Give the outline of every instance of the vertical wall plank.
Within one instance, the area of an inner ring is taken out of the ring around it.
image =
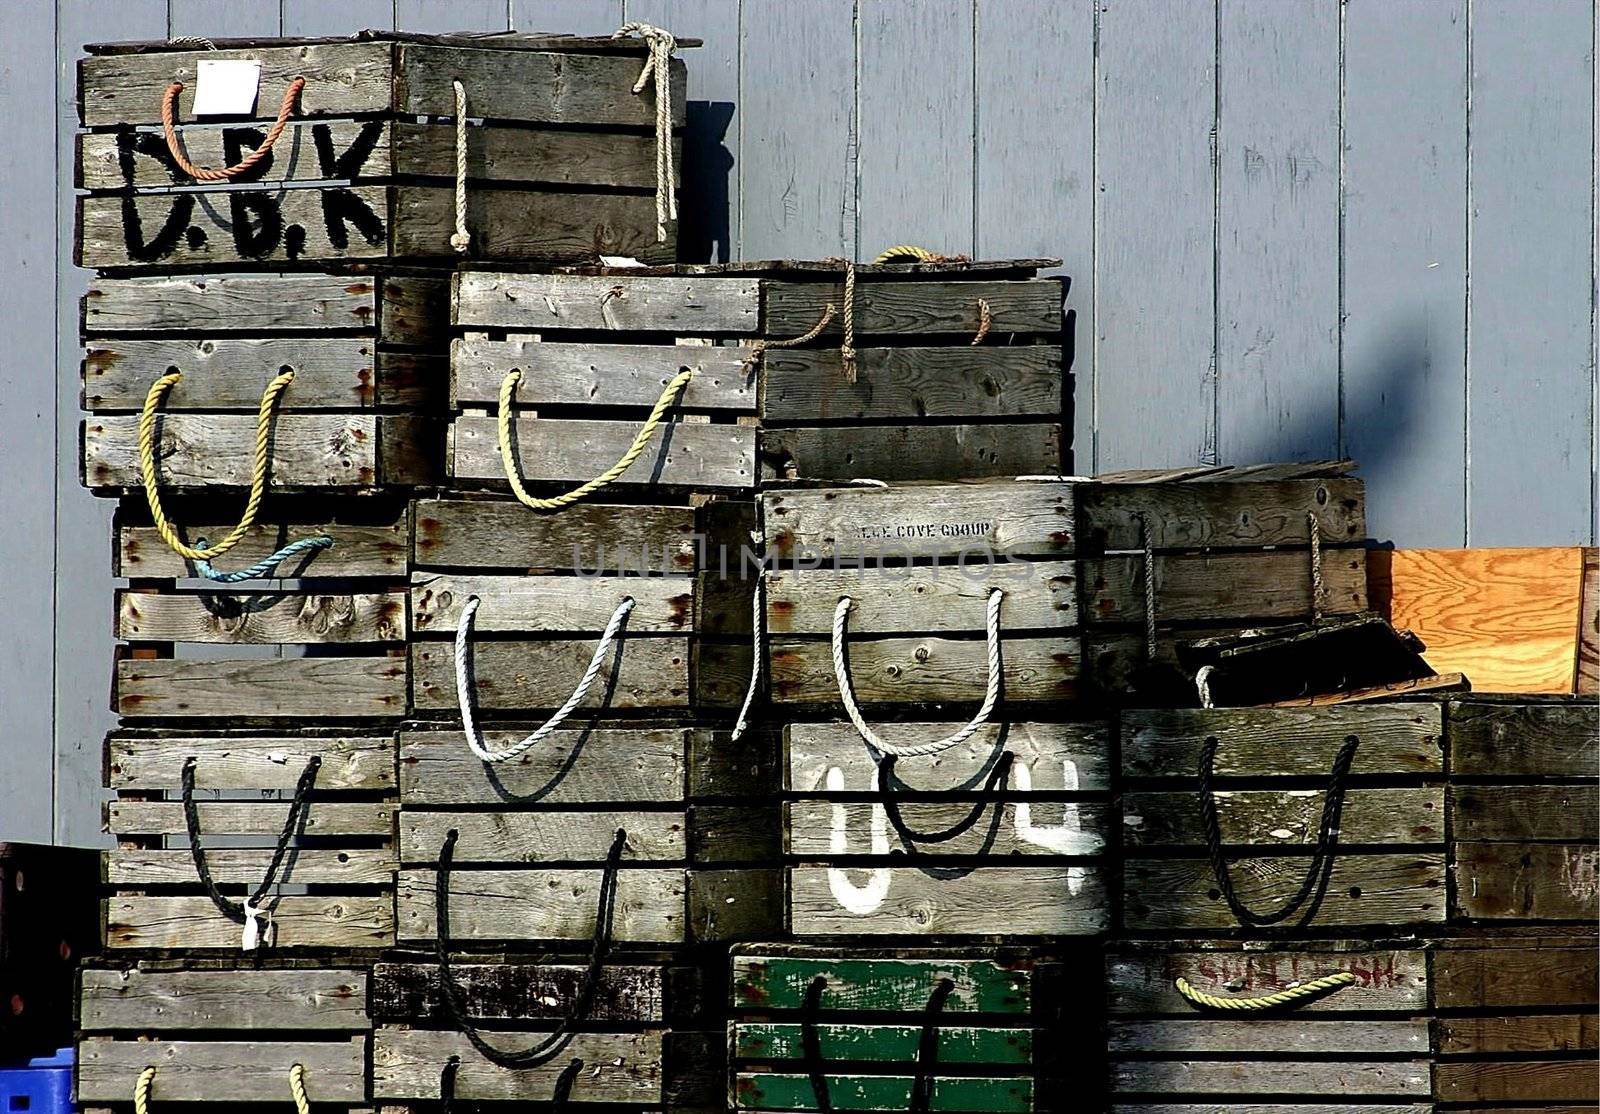
[[[1470,241],[1469,245],[1467,539],[1473,546],[1570,545],[1587,541],[1591,527],[1592,278],[1592,150],[1583,142],[1593,134],[1592,66],[1593,0],[1471,0]]]
[[[424,33],[446,33],[458,31],[492,31],[509,29],[509,17],[508,0],[394,0],[394,17],[396,29]]]
[[[546,32],[579,35],[609,35],[618,29],[624,20],[623,0],[512,0],[511,9],[512,28],[520,32]]]
[[[973,252],[973,9],[963,0],[924,3],[919,0],[860,0],[858,250],[864,260],[897,243],[914,243],[948,255]]]
[[[1352,0],[1345,9],[1345,328],[1343,344],[1344,452],[1360,461],[1366,482],[1369,533],[1375,538],[1414,547],[1447,547],[1465,544],[1465,507],[1466,89],[1466,18],[1462,0]]]
[[[10,330],[0,354],[0,438],[6,463],[0,475],[0,567],[5,568],[4,607],[10,629],[0,644],[0,709],[4,709],[7,743],[0,747],[0,840],[49,842],[53,834],[53,684],[55,499],[57,436],[56,421],[55,342],[47,322],[53,321],[57,243],[53,224],[55,177],[53,158],[22,157],[25,152],[50,152],[55,140],[55,9],[0,4],[0,119],[7,121],[8,144],[14,156],[0,161],[0,273],[7,275],[6,317],[32,326]]]
[[[852,0],[743,0],[741,42],[742,64],[740,202],[743,256],[748,259],[787,257],[814,258],[851,255],[855,238],[855,148],[853,143],[855,48]]]
[[[739,239],[737,204],[740,81],[739,0],[628,0],[627,20],[647,22],[683,36],[703,39],[703,46],[682,51],[688,70],[687,120],[681,172],[683,196],[679,220],[679,252],[684,261],[728,261],[736,256]]]
[[[208,38],[239,37],[278,37],[281,33],[281,12],[279,0],[229,0],[225,3],[218,3],[213,0],[170,0],[168,28],[170,36],[196,36]]]
[[[1080,449],[1078,468],[1098,470],[1190,464],[1214,459],[1214,172],[1211,136],[1215,115],[1215,16],[1210,4],[1172,4],[1159,0],[1107,0],[1100,5],[1096,154],[1098,186],[1095,262],[1095,434],[1093,455],[1086,461]]]
[[[300,36],[308,37],[343,36],[367,29],[388,30],[394,27],[394,0],[341,0],[336,5],[322,0],[282,0],[282,17],[284,34],[291,37]]]
[[[1339,6],[1326,0],[1220,0],[1218,60],[1217,453],[1223,462],[1330,458],[1338,450],[1339,218]]]
[[[1074,452],[1069,468],[1085,468],[1092,439],[1093,336],[1094,112],[1094,0],[1063,0],[1045,7],[1030,0],[976,0],[976,258],[1041,256],[1062,258],[1062,272],[1069,277],[1067,333],[1073,352],[1073,388],[1076,397]]]
[[[80,844],[102,843],[98,811],[102,796],[100,750],[105,732],[115,723],[108,706],[114,647],[111,624],[113,593],[109,559],[113,502],[92,498],[78,482],[78,450],[80,349],[78,343],[79,304],[89,273],[73,266],[76,67],[83,43],[123,40],[160,40],[169,35],[166,0],[57,0],[55,99],[57,276],[55,304],[56,438],[55,627],[55,834],[59,841]]]

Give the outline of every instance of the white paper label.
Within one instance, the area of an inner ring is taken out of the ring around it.
[[[198,60],[192,113],[196,116],[223,115],[250,115],[254,113],[260,81],[261,65],[260,60],[240,59]]]

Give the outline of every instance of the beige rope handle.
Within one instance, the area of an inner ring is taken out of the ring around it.
[[[151,1086],[157,1070],[154,1066],[146,1066],[140,1073],[136,1080],[133,1099],[135,1114],[148,1114],[148,1109]]]
[[[742,363],[742,369],[746,373],[760,361],[764,352],[770,349],[783,349],[797,347],[816,339],[833,319],[837,312],[834,303],[826,303],[818,322],[806,333],[793,337],[779,340],[757,339],[748,344],[748,354]]]
[[[291,82],[285,92],[275,121],[261,145],[235,165],[219,169],[198,166],[189,161],[180,146],[175,124],[176,101],[179,94],[185,87],[181,81],[173,81],[167,88],[162,100],[161,115],[168,149],[179,169],[192,179],[211,182],[229,180],[245,173],[267,156],[284,130],[300,93],[306,83],[304,76],[297,76]]]
[[[304,1068],[302,1064],[294,1063],[289,1070],[289,1080],[291,1092],[297,1109],[297,1114],[309,1114],[310,1104],[304,1083]]]
[[[157,380],[149,390],[141,414],[138,431],[141,477],[147,502],[158,534],[175,552],[192,561],[211,560],[231,550],[245,537],[254,524],[268,481],[273,416],[278,398],[295,378],[293,370],[277,375],[268,385],[259,405],[255,451],[247,502],[239,523],[219,543],[199,548],[184,544],[164,511],[159,495],[155,439],[155,426],[160,405],[165,396],[182,377],[182,372],[169,373]]]

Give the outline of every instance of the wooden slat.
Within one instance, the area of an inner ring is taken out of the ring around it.
[[[1414,1061],[1327,1062],[1323,1061],[1219,1061],[1189,1060],[1112,1062],[1109,1083],[1112,1091],[1159,1094],[1269,1094],[1341,1097],[1430,1097],[1430,1071],[1426,1059]]]
[[[767,601],[767,629],[775,634],[830,634],[839,599],[851,597],[847,632],[857,638],[870,638],[886,632],[984,632],[989,598],[996,587],[1004,592],[998,619],[1002,632],[1075,628],[1078,619],[1076,566],[1070,562],[1016,562],[1001,567],[978,562],[964,567],[943,566],[894,568],[774,570],[765,574]]]
[[[858,281],[855,289],[854,318],[856,335],[958,334],[971,339],[980,325],[979,299],[988,302],[992,318],[991,335],[1057,333],[1062,327],[1062,285],[1058,278],[1013,281],[944,281],[935,279],[897,282]],[[844,306],[843,285],[834,283],[766,281],[763,285],[765,334],[779,338],[803,334],[815,326],[827,305]],[[842,336],[842,314],[836,314],[822,333],[823,338]]]
[[[1594,844],[1600,837],[1600,789],[1594,785],[1580,786],[1546,785],[1452,785],[1449,794],[1453,838],[1460,841],[1563,841]]]
[[[390,884],[397,861],[392,851],[353,849],[349,850],[318,849],[297,849],[287,860],[278,877],[282,883],[300,885],[378,886]],[[114,849],[105,854],[104,882],[115,887],[144,887],[200,884],[190,850],[184,849],[157,851]],[[255,849],[215,848],[206,850],[207,865],[216,883],[226,886],[258,886],[274,853],[270,848]]]
[[[1018,1077],[934,1077],[931,1088],[930,1108],[934,1110],[980,1110],[990,1114],[1025,1114],[1033,1110],[1033,1081]],[[817,1099],[810,1075],[761,1072],[738,1072],[733,1079],[737,1110],[802,1111],[828,1109]],[[908,1109],[914,1081],[909,1077],[829,1074],[825,1077],[832,1110],[900,1112]]]
[[[762,497],[766,550],[783,560],[810,555],[829,557],[857,554],[914,557],[939,557],[986,553],[1023,556],[1072,555],[1074,544],[1074,486],[1064,483],[996,481],[970,484],[911,485],[884,489],[853,487],[766,492]]]
[[[1462,917],[1498,920],[1567,920],[1593,922],[1600,913],[1600,851],[1591,840],[1578,844],[1507,842],[1483,843],[1461,841],[1453,845],[1453,913]]]
[[[396,744],[392,737],[341,737],[306,735],[282,736],[238,736],[229,734],[181,736],[115,732],[106,738],[106,787],[121,790],[179,789],[185,761],[195,758],[195,784],[198,789],[294,789],[310,757],[321,758],[316,784],[318,791],[394,789]]]
[[[820,1024],[814,1026],[823,1063],[870,1062],[901,1064],[916,1063],[922,1029],[917,1025]],[[935,1058],[938,1065],[1029,1065],[1033,1059],[1033,1030],[1027,1029],[941,1026],[937,1029]],[[736,1057],[769,1061],[804,1059],[802,1025],[790,1023],[743,1023],[733,1028],[731,1054]]]
[[[923,703],[949,701],[982,701],[988,681],[985,641],[932,638],[884,638],[855,642],[849,648],[848,659],[855,696],[859,703]],[[1002,635],[1003,693],[1009,702],[1069,700],[1075,697],[1082,658],[1077,638],[1013,638]],[[828,642],[775,637],[770,641],[771,698],[778,703],[836,703],[840,699]]]
[[[655,123],[655,95],[635,96],[631,91],[644,51],[636,55],[523,50],[511,51],[401,42],[397,49],[395,109],[404,115],[452,115],[454,111],[453,80],[460,80],[480,111],[496,119],[539,123],[650,127]],[[685,61],[674,58],[670,64],[672,89],[671,120],[675,128],[684,125]]]
[[[1326,996],[1312,999],[1296,1007],[1297,1014],[1347,1011],[1421,1013],[1428,1007],[1428,958],[1425,952],[1374,947],[1369,950],[1328,951],[1317,947],[1294,950],[1166,950],[1111,956],[1107,961],[1107,1010],[1113,1015],[1161,1013],[1192,1016],[1195,1008],[1177,992],[1174,983],[1179,976],[1206,992],[1243,997],[1272,993],[1309,980],[1344,971],[1354,974],[1357,980]]]
[[[1027,1014],[1033,1006],[1033,972],[1028,965],[981,958],[865,958],[835,955],[774,955],[757,951],[732,956],[733,1005],[762,1011],[799,1009],[813,980],[820,975],[826,979],[818,1004],[821,1010],[921,1011],[942,979],[954,984],[941,1009],[941,1014]]]
[[[158,1017],[160,1030],[301,1030],[364,1031],[370,1028],[366,1010],[368,976],[364,971],[308,969],[262,970],[156,970],[86,968],[79,974],[79,1026],[86,1031],[148,1030]]]
[[[124,640],[208,643],[234,645],[299,643],[310,644],[367,644],[405,641],[407,634],[406,595],[398,592],[328,595],[315,593],[211,590],[160,592],[120,590],[116,593],[115,636]]]
[[[233,180],[241,183],[339,180],[360,182],[393,174],[393,123],[381,120],[337,120],[314,124],[291,120],[270,152],[248,172]],[[154,187],[187,186],[195,183],[177,168],[161,131],[81,132],[78,137],[77,188],[93,191],[116,191]],[[196,166],[218,167],[233,164],[263,143],[267,128],[249,124],[199,124],[190,122],[179,129],[181,149]],[[453,156],[433,163],[435,174],[453,173]],[[333,157],[325,160],[318,151],[318,140],[328,145]]]
[[[1474,1009],[1480,1007],[1530,1007],[1593,1006],[1597,999],[1596,981],[1600,976],[1600,958],[1592,936],[1565,944],[1523,945],[1510,938],[1498,947],[1441,949],[1434,957],[1432,973],[1434,1005],[1440,1009]]]
[[[759,327],[759,283],[750,278],[601,276],[517,274],[465,270],[456,276],[452,304],[452,325],[467,329],[499,328],[546,332],[559,329],[622,331],[656,331],[695,336],[726,333],[755,334]],[[623,295],[610,294],[619,286]]]
[[[656,180],[654,134],[603,133],[508,127],[482,127],[469,130],[467,150],[468,181],[528,182],[654,190]],[[393,123],[392,159],[396,175],[448,177],[454,174],[455,130],[452,122],[418,123],[403,120]],[[673,138],[674,154],[681,154],[682,139]]]
[[[593,936],[602,871],[597,868],[455,871],[450,878],[450,937],[458,941],[493,941],[590,940]],[[637,868],[618,871],[612,939],[636,943],[677,943],[686,939],[687,871],[680,869]],[[401,940],[433,940],[438,936],[434,902],[436,870],[401,870],[398,876],[395,906]]]
[[[561,1046],[561,1052],[543,1064],[530,1067],[500,1067],[485,1059],[461,1033],[402,1029],[383,1027],[374,1032],[372,1094],[377,1100],[438,1100],[441,1068],[452,1056],[461,1060],[455,1079],[455,1097],[465,1100],[550,1101],[559,1078],[573,1060],[581,1060],[585,1067],[574,1075],[569,1098],[574,1102],[610,1102],[631,1104],[636,1108],[656,1107],[662,1102],[664,1065],[661,1032],[589,1032],[577,1034]],[[510,1050],[534,1045],[544,1033],[517,1029],[490,1037],[491,1044]]]
[[[572,190],[557,186],[539,189],[526,187],[469,190],[467,197],[467,222],[475,257],[512,263],[574,264],[593,259],[598,231],[601,250],[657,264],[672,263],[676,253],[675,240],[657,241],[653,196],[643,192],[619,193]],[[403,184],[391,187],[391,253],[398,258],[433,256],[459,259],[448,242],[454,227],[454,191],[444,186]]]
[[[748,426],[700,423],[671,419],[663,423],[648,448],[613,486],[632,489],[645,485],[736,492],[754,487],[755,430]],[[639,429],[638,421],[605,421],[519,417],[513,428],[515,455],[522,479],[529,484],[574,484],[588,481],[612,466],[630,446]],[[458,480],[506,482],[499,449],[496,418],[466,414],[454,420],[448,456],[449,475]]]
[[[306,810],[302,833],[312,836],[357,836],[386,837],[393,834],[395,805],[383,802],[311,801]],[[282,830],[291,802],[271,800],[247,802],[202,800],[196,803],[202,831],[210,835],[244,835],[276,837]],[[182,804],[178,801],[112,800],[105,805],[108,830],[118,836],[178,834],[186,831]]]
[[[1325,709],[1241,709],[1130,711],[1122,714],[1122,772],[1129,777],[1196,777],[1205,737],[1219,739],[1214,773],[1227,776],[1326,776],[1345,738],[1353,733],[1360,740],[1351,767],[1351,774],[1442,774],[1442,716],[1440,708],[1422,703]]]
[[[601,633],[625,598],[634,600],[621,631],[639,636],[655,632],[682,632],[694,629],[693,581],[685,577],[519,576],[468,576],[419,573],[414,575],[410,598],[412,619],[417,634],[455,634],[468,598],[476,597],[481,601],[473,622],[474,632],[557,633]]]
[[[1449,704],[1447,718],[1452,774],[1514,778],[1521,776],[1594,777],[1600,760],[1600,707],[1585,701],[1555,704],[1491,704],[1462,701]]]
[[[366,1036],[341,1041],[97,1041],[84,1041],[78,1053],[76,1098],[80,1103],[125,1103],[133,1093],[136,1080],[146,1066],[157,1066],[148,1094],[151,1104],[174,1102],[283,1103],[291,1098],[288,1076],[291,1065],[301,1064],[307,1097],[312,1103],[360,1103],[365,1097],[364,1075]]]
[[[1357,788],[1345,794],[1339,828],[1341,846],[1368,844],[1443,844],[1445,836],[1445,793],[1443,788]],[[1251,845],[1311,848],[1317,840],[1324,802],[1323,791],[1230,790],[1213,792],[1223,843],[1230,848]],[[1127,793],[1123,798],[1122,842],[1125,847],[1201,847],[1206,845],[1201,799],[1197,791]]]
[[[672,803],[684,800],[687,757],[685,732],[677,728],[629,728],[563,728],[507,762],[487,766],[472,753],[460,731],[403,731],[400,736],[400,798],[404,805],[504,804],[521,802],[560,805],[649,802]],[[486,745],[500,749],[525,736],[527,730],[484,731]]]
[[[1282,1019],[1244,1020],[1232,1017],[1199,1017],[1156,1021],[1113,1021],[1108,1028],[1107,1050],[1115,1057],[1190,1053],[1227,1053],[1242,1061],[1260,1054],[1337,1055],[1350,1058],[1365,1056],[1401,1056],[1426,1057],[1430,1051],[1429,1022],[1424,1018],[1397,1020],[1323,1020],[1287,1026]]]
[[[473,690],[479,709],[498,711],[554,709],[565,704],[591,661],[596,639],[538,641],[481,641],[473,644],[471,658]],[[686,706],[689,702],[689,639],[675,636],[619,637],[581,707],[619,709]],[[410,648],[414,707],[422,711],[459,708],[452,642],[414,642]]]
[[[1438,1037],[1438,1051],[1442,1054],[1498,1053],[1533,1053],[1555,1051],[1594,1050],[1600,1042],[1600,1018],[1593,1013],[1575,1014],[1523,1015],[1499,1017],[1449,1017],[1436,1019],[1435,1026]]]
[[[830,348],[770,350],[762,356],[764,376],[761,407],[763,421],[779,424],[848,419],[993,418],[1027,416],[1060,416],[1063,406],[1062,349],[1053,345],[1023,345],[1011,347],[946,347],[862,348],[858,353],[855,379],[846,377],[838,350]]]
[[[278,567],[276,574],[322,578],[382,576],[398,579],[405,576],[409,535],[403,520],[390,525],[366,525],[338,523],[295,525],[264,523],[251,528],[240,543],[218,562],[227,570],[248,567],[293,541],[324,536],[333,538],[333,546],[300,555]],[[113,574],[131,579],[192,577],[195,571],[191,563],[171,549],[153,527],[122,526],[118,529]],[[199,538],[222,539],[232,528],[225,524],[179,526],[179,537],[192,546]]]
[[[451,971],[465,1012],[475,1020],[564,1020],[582,991],[587,968],[581,965],[503,963],[451,964]],[[379,963],[372,970],[371,1016],[377,1021],[450,1022],[437,964]],[[666,1006],[666,973],[662,967],[651,965],[619,965],[607,963],[600,968],[587,1017],[592,1022],[662,1020]]]
[[[1207,555],[1157,555],[1155,562],[1155,609],[1158,622],[1310,618],[1313,610],[1311,566],[1307,552],[1277,551],[1269,552]],[[1146,618],[1142,559],[1139,555],[1083,560],[1084,620],[1090,623],[1140,623]],[[1357,550],[1323,551],[1322,614],[1350,614],[1366,609],[1365,553]]]
[[[1576,659],[1582,577],[1582,550],[1574,547],[1551,549],[1440,549],[1398,550],[1378,554],[1370,571],[1374,601],[1396,627],[1412,630],[1425,644],[1428,663],[1439,672],[1465,672],[1481,692],[1571,693]]]
[[[676,396],[676,406],[687,411],[756,412],[756,389],[750,363],[753,354],[748,347],[658,344],[573,344],[513,337],[502,339],[470,337],[454,341],[451,354],[451,396],[453,405],[497,405],[504,376],[514,369],[524,373],[514,398],[520,410],[558,405],[654,407],[666,385],[685,367],[696,373]]]
[[[242,927],[222,915],[207,896],[152,897],[120,895],[106,901],[105,940],[109,949],[169,949],[239,951]],[[267,932],[272,949],[375,949],[394,945],[394,902],[387,896],[284,896],[273,907]]]
[[[629,862],[685,861],[688,818],[684,811],[596,810],[476,813],[464,812],[405,812],[400,817],[401,860],[407,864],[436,863],[449,831],[459,833],[453,861],[459,864],[532,864],[554,862],[604,862],[618,830],[628,832],[622,859]]]
[[[866,936],[1031,935],[1094,935],[1109,928],[1109,913],[1102,874],[1097,867],[1010,866],[978,867],[955,878],[930,877],[917,867],[876,867],[888,875],[888,893],[877,907],[866,912],[851,912],[833,895],[830,867],[806,865],[789,869],[789,929],[797,936],[845,934]],[[851,885],[860,885],[859,872],[838,872],[859,879]],[[1005,894],[1005,902],[997,902],[996,894]]]
[[[695,510],[686,506],[573,504],[557,515],[538,515],[514,501],[422,500],[414,503],[416,563],[424,567],[501,568],[512,570],[585,568],[611,570],[626,561],[631,572],[690,572],[697,567]]]
[[[1438,923],[1445,919],[1445,867],[1443,854],[1356,855],[1335,853],[1328,886],[1311,925],[1392,925]],[[1144,930],[1219,929],[1238,927],[1236,919],[1219,894],[1209,863],[1205,859],[1181,860],[1130,859],[1125,863],[1124,922],[1126,928]],[[1249,907],[1259,910],[1278,908],[1296,893],[1309,867],[1309,854],[1233,860],[1229,864],[1237,896]]]
[[[1593,1058],[1563,1060],[1499,1061],[1461,1061],[1441,1060],[1436,1067],[1435,1097],[1442,1102],[1564,1101],[1590,1103],[1600,1102],[1600,1073]]]
[[[1141,550],[1147,541],[1141,514],[1149,520],[1149,544],[1155,549],[1302,547],[1310,545],[1307,515],[1314,513],[1324,545],[1360,543],[1366,536],[1363,482],[1352,479],[1235,482],[1202,482],[1155,484],[1091,484],[1079,489],[1080,525],[1085,546],[1095,550]]]
[[[1111,738],[1106,724],[1009,723],[984,725],[965,742],[930,755],[901,758],[896,763],[895,779],[908,790],[944,793],[957,786],[970,789],[981,783],[1001,749],[1014,754],[1016,767],[1026,767],[1031,792],[1103,791],[1110,789]],[[849,792],[868,793],[879,757],[865,744],[852,725],[844,723],[796,723],[785,727],[786,787],[792,794],[825,792],[827,770],[838,767]],[[941,722],[882,725],[878,731],[900,747],[948,736],[962,724]],[[1013,772],[1009,785],[1016,790],[1020,778]]]
[[[118,661],[112,708],[125,717],[297,718],[306,719],[366,717],[397,718],[405,713],[407,666],[404,658],[363,657],[237,660],[128,660]]]
[[[862,477],[888,482],[941,480],[953,476],[977,478],[1059,473],[1062,463],[1062,432],[1059,423],[1015,423],[959,425],[898,425],[810,428],[763,429],[759,443],[763,467],[774,478],[794,478],[844,482]]]
[[[933,845],[917,845],[890,831],[890,851],[918,854],[931,864],[943,857],[978,856],[988,859],[1010,856],[1095,856],[1105,854],[1110,833],[1110,806],[1100,803],[1031,802],[1014,801],[986,807],[981,820],[960,837]],[[881,805],[804,800],[784,805],[788,855],[834,864],[877,853],[868,837],[875,823],[880,831],[888,829]],[[899,802],[899,811],[906,824],[916,831],[938,831],[962,821],[977,803],[968,792],[950,803]],[[847,842],[842,850],[836,846],[835,831],[842,831]]]

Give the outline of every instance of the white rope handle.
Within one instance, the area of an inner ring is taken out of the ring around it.
[[[464,86],[460,80],[453,80],[456,116],[455,155],[455,186],[454,205],[455,227],[449,239],[450,246],[457,252],[464,254],[470,249],[471,237],[466,225],[467,199],[467,100]]]
[[[676,40],[671,33],[647,23],[635,21],[624,24],[612,37],[619,38],[637,34],[648,45],[648,55],[631,91],[636,95],[642,93],[646,85],[653,82],[655,95],[656,195],[657,236],[660,243],[667,240],[666,222],[678,220],[678,209],[674,183],[675,175],[672,137],[670,59],[677,46]]]
[[[838,688],[846,713],[864,741],[881,753],[901,757],[914,757],[935,754],[960,744],[977,732],[989,719],[999,698],[1002,676],[999,614],[1004,591],[996,587],[989,593],[986,617],[987,662],[988,674],[986,693],[981,707],[971,721],[954,733],[941,739],[917,745],[902,747],[889,744],[882,740],[864,720],[855,699],[845,658],[845,628],[852,601],[849,596],[841,597],[835,611],[832,634],[832,657]]]
[[[752,603],[753,658],[749,684],[730,739],[737,743],[748,728],[748,716],[759,691],[762,665],[765,617],[765,579],[758,577]]]
[[[478,596],[468,596],[455,637],[455,667],[458,701],[465,735],[472,751],[481,761],[499,763],[515,758],[554,732],[587,695],[602,666],[604,660],[635,603],[632,596],[625,597],[613,612],[586,670],[570,697],[545,723],[523,739],[502,750],[492,751],[481,736],[472,714],[471,683],[467,666],[467,655],[474,616],[481,602]]]

